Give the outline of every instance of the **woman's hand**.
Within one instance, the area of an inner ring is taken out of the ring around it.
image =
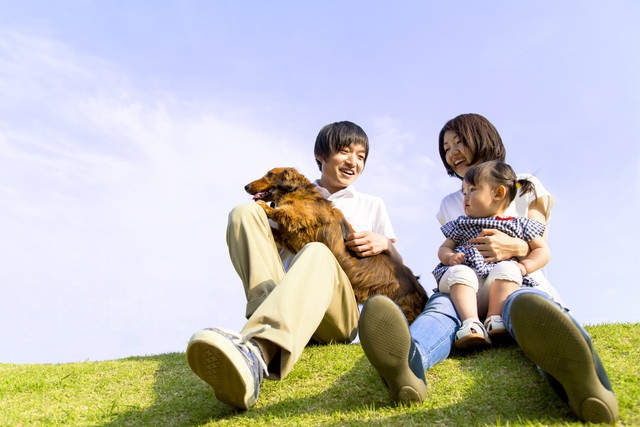
[[[360,232],[356,232],[348,236],[345,240],[347,248],[352,251],[358,256],[363,257],[377,255],[385,251],[389,251],[392,244],[387,237],[370,231],[364,231]]]
[[[499,262],[514,257],[525,257],[529,252],[529,245],[523,240],[512,237],[496,229],[485,229],[475,238],[468,241],[473,244],[484,258],[486,262]]]

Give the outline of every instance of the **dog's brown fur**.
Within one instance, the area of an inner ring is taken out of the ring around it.
[[[358,302],[362,303],[373,294],[384,294],[394,300],[401,308],[410,324],[422,312],[427,300],[427,294],[410,269],[386,253],[367,257],[359,257],[347,249],[344,239],[354,231],[340,210],[334,207],[331,202],[321,196],[316,187],[303,175],[293,168],[274,168],[261,178],[246,185],[245,189],[265,211],[268,218],[278,224],[278,228],[272,229],[276,243],[294,253],[299,251],[309,242],[322,242],[330,249],[349,278]]]

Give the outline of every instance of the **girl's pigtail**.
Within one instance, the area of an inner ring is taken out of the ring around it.
[[[522,195],[529,193],[531,193],[534,195],[534,199],[537,199],[537,194],[535,189],[535,185],[530,180],[526,179],[520,179],[516,180],[516,186],[519,190],[519,194]]]

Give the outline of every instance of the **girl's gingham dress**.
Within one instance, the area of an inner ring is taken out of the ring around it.
[[[538,235],[542,235],[545,229],[545,225],[535,220],[524,217],[506,217],[473,218],[463,215],[454,220],[449,222],[440,228],[446,237],[455,241],[457,245],[453,252],[462,252],[465,256],[465,264],[474,270],[480,278],[486,278],[496,264],[486,262],[476,247],[467,241],[478,236],[483,229],[495,229],[503,232],[512,237],[523,239],[528,242]],[[441,263],[432,272],[438,284],[449,267]],[[528,275],[524,275],[522,286],[533,287],[539,284]],[[517,261],[515,257],[511,259]]]

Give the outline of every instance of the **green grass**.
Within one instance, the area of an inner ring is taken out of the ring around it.
[[[429,399],[421,406],[398,407],[391,404],[379,378],[365,357],[359,345],[332,345],[307,348],[292,373],[283,381],[264,381],[257,405],[247,412],[237,411],[217,401],[210,389],[188,369],[183,352],[110,361],[44,365],[0,364],[0,426],[58,425],[71,426],[188,426],[211,425],[232,426],[315,425],[330,426],[345,425],[532,426],[555,425],[584,425],[575,419],[516,346],[503,347],[468,355],[455,355],[427,372]],[[640,420],[640,324],[607,324],[587,327],[606,367],[620,403],[620,418],[618,425],[639,426]]]

